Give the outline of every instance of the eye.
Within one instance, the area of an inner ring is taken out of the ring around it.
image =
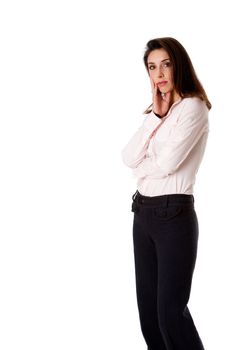
[[[154,66],[149,66],[149,69],[152,70],[154,69]]]
[[[168,61],[164,63],[163,66],[164,67],[166,68],[170,66],[172,64]]]

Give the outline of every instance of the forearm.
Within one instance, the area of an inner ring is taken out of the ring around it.
[[[182,119],[173,131],[173,134],[164,143],[163,147],[160,147],[159,152],[149,157],[145,157],[139,165],[133,171],[134,176],[141,178],[147,176],[151,178],[164,178],[174,173],[184,161],[200,139],[204,133],[208,133],[208,114],[204,108],[203,111],[200,107],[193,111],[183,114]]]
[[[146,154],[149,144],[151,138],[157,128],[161,124],[162,120],[158,117],[152,112],[146,116],[142,125],[132,137],[122,151],[121,155],[124,163],[128,166],[132,168],[136,168],[143,160],[146,156]]]

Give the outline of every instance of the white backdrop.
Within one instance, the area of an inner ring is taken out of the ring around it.
[[[220,2],[154,1],[54,1],[50,0],[30,1],[4,0],[0,6],[0,109],[0,301],[0,350],[64,350],[120,350],[144,350],[146,346],[140,330],[136,300],[133,259],[131,198],[136,189],[136,181],[121,160],[121,149],[142,122],[142,112],[151,102],[150,84],[142,59],[146,42],[155,37],[171,36],[180,41],[188,51],[198,75],[206,90],[213,107],[210,113],[210,131],[207,149],[195,184],[195,199],[200,231],[198,253],[189,307],[206,350],[232,349],[232,266],[233,262],[231,212],[232,176],[230,151],[232,147],[232,52],[230,26],[232,20],[229,1],[224,0]]]

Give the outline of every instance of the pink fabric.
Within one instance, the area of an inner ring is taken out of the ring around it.
[[[124,163],[132,169],[133,176],[137,178],[137,189],[142,195],[151,196],[176,193],[193,194],[193,190],[197,172],[204,154],[209,131],[208,109],[205,103],[197,97],[189,97],[178,100],[173,104],[164,118],[160,119],[152,112],[146,115],[142,124],[123,149],[121,154]]]

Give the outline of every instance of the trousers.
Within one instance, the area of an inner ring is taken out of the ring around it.
[[[187,305],[189,300],[193,275],[197,254],[199,230],[197,217],[194,204],[194,196],[190,194],[172,194],[150,197],[142,195],[137,190],[132,197],[133,227],[133,239],[137,303],[141,329],[148,350],[204,350],[203,344],[196,328],[189,309]]]

